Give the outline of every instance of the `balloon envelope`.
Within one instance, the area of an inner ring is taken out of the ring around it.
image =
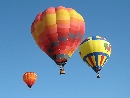
[[[27,85],[30,89],[35,82],[36,82],[37,76],[34,72],[26,72],[23,76],[23,80]]]
[[[97,72],[96,69],[96,68],[100,68],[101,69],[107,61],[111,54],[111,46],[109,42],[104,38],[100,36],[92,36],[87,38],[80,44],[79,48],[79,52],[80,56],[85,63],[87,63],[88,66],[92,68],[95,72]]]
[[[35,19],[31,26],[31,33],[36,43],[40,48],[42,50],[53,60],[56,62],[66,61],[67,59],[71,57],[74,52],[80,44],[84,35],[85,29],[85,23],[83,17],[73,9],[71,8],[66,8],[62,6],[60,6],[56,8],[52,7],[46,9],[45,11],[38,14]]]

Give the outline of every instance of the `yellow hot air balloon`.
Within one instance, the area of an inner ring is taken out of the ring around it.
[[[80,56],[85,63],[94,70],[97,74],[97,78],[100,78],[99,72],[107,61],[111,54],[111,46],[109,42],[103,37],[99,36],[92,36],[87,38],[80,44],[79,48],[79,52]]]

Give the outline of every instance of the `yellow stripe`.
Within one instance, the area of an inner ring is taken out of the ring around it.
[[[108,58],[105,63],[103,62],[105,64],[101,65],[104,66],[108,60]],[[105,60],[104,59],[104,61],[105,61]]]
[[[98,64],[100,67],[101,57],[102,55],[98,55]]]
[[[70,10],[68,11],[71,18],[72,17],[77,19],[80,19],[81,18],[78,13],[74,10]]]
[[[70,20],[70,16],[68,11],[64,9],[60,9],[56,11],[56,17],[55,21],[56,19],[59,20]]]
[[[105,55],[104,58],[101,65],[100,64],[101,60],[101,56],[103,55],[98,55],[98,65],[101,66],[105,65],[104,64],[104,62],[107,57]]]
[[[73,53],[71,51],[68,53],[69,57],[71,57]]]
[[[101,36],[96,36],[96,38],[101,38]]]
[[[32,35],[36,43],[37,45],[39,41],[39,40],[36,34],[37,33],[32,33]]]
[[[92,56],[91,57],[95,67],[96,65],[95,56],[94,55]]]
[[[107,63],[106,57],[107,58],[105,55],[101,66],[103,67],[104,65],[105,59]]]
[[[43,33],[44,30],[45,32],[44,28],[47,24],[46,21],[46,17],[42,17],[42,20],[37,22],[36,24],[35,22],[35,26],[34,24],[36,35],[38,36],[42,33]]]
[[[79,20],[83,22],[84,22],[84,20],[82,16],[78,13],[77,13],[79,17]]]
[[[45,17],[46,21],[45,19],[46,23],[47,26],[56,24],[56,14],[55,13],[53,14],[46,14]]]
[[[88,58],[86,58],[86,60],[91,67],[93,66]]]

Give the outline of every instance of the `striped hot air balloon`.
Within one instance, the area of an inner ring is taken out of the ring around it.
[[[67,61],[72,55],[80,44],[84,35],[85,31],[85,23],[83,17],[73,9],[71,8],[66,8],[62,6],[60,6],[56,8],[52,7],[48,8],[43,12],[40,12],[36,17],[34,21],[31,26],[31,33],[36,43],[40,48],[42,50],[53,60],[55,61],[57,65],[59,65],[63,72],[63,68]]]
[[[108,60],[109,56],[110,58],[111,52],[111,46],[109,42],[103,37],[99,36],[92,36],[87,38],[80,44],[79,48],[79,52],[80,56],[85,63],[90,67],[98,74],[97,77],[98,78],[100,78],[99,73],[99,72]]]
[[[34,72],[26,72],[23,76],[23,80],[27,85],[31,90],[32,85],[36,82],[37,76]]]

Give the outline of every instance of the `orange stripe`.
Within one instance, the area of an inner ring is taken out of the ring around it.
[[[58,6],[56,9],[57,12],[59,10],[62,9],[68,10],[66,8],[62,6]]]
[[[70,21],[68,20],[57,20],[56,23],[59,24],[70,24]]]

